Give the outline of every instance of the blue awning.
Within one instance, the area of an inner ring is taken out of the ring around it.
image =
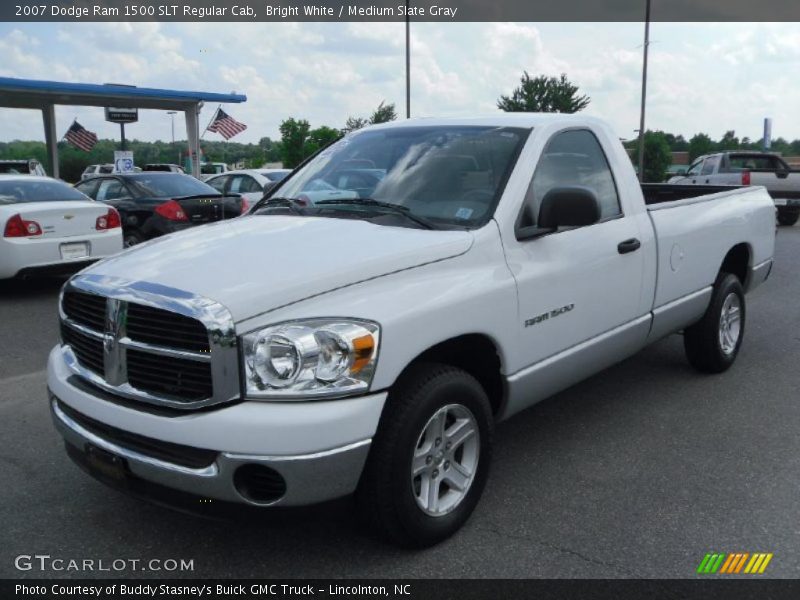
[[[49,104],[93,106],[112,106],[169,110],[177,108],[183,109],[201,102],[216,103],[242,103],[248,99],[242,94],[161,89],[113,84],[99,84],[73,83],[0,77],[0,106],[16,108],[41,108]]]

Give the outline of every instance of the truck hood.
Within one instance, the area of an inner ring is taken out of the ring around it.
[[[469,249],[473,240],[472,234],[465,231],[441,231],[382,226],[359,220],[285,216],[248,216],[194,228],[153,240],[98,263],[82,272],[139,281],[146,281],[198,294],[226,305],[236,322],[313,296],[392,273],[460,255]]]

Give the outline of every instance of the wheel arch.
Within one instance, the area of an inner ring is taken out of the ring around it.
[[[421,352],[412,359],[398,376],[396,381],[404,377],[411,367],[420,363],[440,363],[460,368],[476,378],[486,392],[495,416],[499,414],[505,402],[506,392],[505,378],[503,374],[503,365],[502,354],[496,340],[483,333],[472,333],[461,335],[444,340],[433,345]]]
[[[734,274],[739,279],[743,287],[747,290],[747,285],[749,278],[752,256],[752,249],[749,244],[744,241],[735,245],[728,251],[723,260],[719,271]]]

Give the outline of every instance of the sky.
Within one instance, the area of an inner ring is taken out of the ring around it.
[[[263,136],[279,139],[279,122],[290,117],[306,119],[313,126],[342,127],[348,116],[367,116],[382,101],[397,103],[398,114],[405,115],[404,27],[403,23],[0,23],[0,76],[92,83],[114,82],[149,87],[243,93],[249,98],[245,104],[226,106],[226,112],[249,127],[232,141],[256,142]],[[565,73],[592,100],[585,112],[609,120],[621,138],[633,138],[639,122],[643,25],[639,23],[412,23],[412,116],[461,116],[496,112],[497,98],[514,90],[524,69],[533,75]],[[739,137],[761,138],[764,117],[773,117],[773,137],[800,138],[800,23],[652,24],[646,127],[689,136],[702,131],[717,139],[732,128]],[[39,112],[0,108],[0,140],[43,140],[43,129]],[[56,107],[58,134],[65,132],[74,118],[101,137],[118,138],[119,126],[104,122],[102,108]],[[125,127],[127,137],[143,140],[171,139],[170,117],[162,111],[141,111],[139,123]],[[175,118],[175,139],[186,139],[183,118]],[[201,117],[201,128],[210,120],[215,106],[206,106]],[[206,133],[208,139],[221,139],[218,134]]]

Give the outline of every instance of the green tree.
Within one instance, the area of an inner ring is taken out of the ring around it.
[[[308,136],[304,148],[304,157],[309,156],[339,139],[342,136],[340,131],[326,126],[322,126],[309,131]]]
[[[342,131],[346,134],[351,132],[362,128],[369,124],[369,120],[365,118],[361,117],[357,117],[349,116]]]
[[[712,152],[714,148],[714,143],[708,135],[703,133],[697,133],[689,141],[689,145],[688,149],[690,162],[698,157]]]
[[[520,86],[514,89],[510,97],[501,95],[497,103],[498,108],[507,112],[542,112],[575,113],[585,108],[590,102],[590,97],[578,94],[578,87],[570,82],[564,73],[558,78],[541,75],[533,78],[525,71],[520,81]]]
[[[376,124],[390,122],[397,119],[396,107],[394,103],[385,104],[385,100],[381,102],[369,118],[349,116],[342,131],[343,135],[364,127],[371,124]]]
[[[739,138],[735,136],[735,130],[728,130],[724,135],[718,143],[716,148],[721,151],[737,150],[740,146]]]
[[[382,101],[372,114],[369,120],[369,124],[379,124],[393,121],[397,119],[396,108],[394,103],[386,104]]]
[[[308,121],[289,118],[281,123],[279,129],[282,137],[281,146],[282,161],[285,168],[295,168],[305,157],[305,150],[310,128]]]
[[[784,155],[788,155],[791,154],[791,145],[785,138],[779,137],[776,139],[772,140],[770,151]]]
[[[664,132],[647,130],[645,134],[644,139],[644,175],[643,182],[654,183],[661,182],[665,180],[668,167],[672,164],[672,155],[668,141],[668,136]],[[638,140],[634,148],[633,157],[638,157]]]
[[[671,151],[675,152],[688,151],[688,143],[685,139],[681,134],[677,135],[677,136],[670,133],[665,133],[666,139],[670,147]]]

